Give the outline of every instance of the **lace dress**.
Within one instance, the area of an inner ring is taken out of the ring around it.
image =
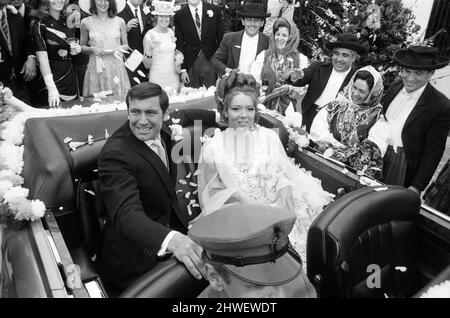
[[[208,140],[202,148],[199,166],[200,173],[198,177],[199,195],[202,212],[199,217],[210,214],[222,207],[240,203],[236,195],[246,198],[246,202],[273,206],[284,207],[279,194],[284,187],[290,187],[294,199],[297,221],[289,236],[292,244],[305,262],[306,260],[306,247],[307,231],[311,223],[322,210],[324,206],[331,202],[331,195],[323,190],[320,180],[313,177],[305,169],[297,167],[287,156],[277,134],[269,129],[258,126],[253,130],[241,130],[229,128],[222,132],[217,129],[214,137]]]
[[[123,62],[119,60],[111,53],[121,45],[121,34],[120,25],[125,22],[119,17],[110,18],[103,21],[94,15],[83,19],[82,23],[87,27],[89,38],[89,46],[97,47],[108,52],[99,58],[92,53],[89,57],[89,61],[84,79],[83,94],[86,96],[103,91],[111,90],[114,96],[119,100],[124,101],[127,93],[130,88],[130,82]]]
[[[149,74],[149,81],[160,85],[168,93],[172,90],[178,90],[180,83],[179,75],[175,70],[175,63],[174,59],[176,46],[174,32],[169,28],[167,33],[162,33],[156,32],[153,28],[147,32],[144,38],[144,47],[146,47],[150,41],[150,46],[152,50],[152,57]]]

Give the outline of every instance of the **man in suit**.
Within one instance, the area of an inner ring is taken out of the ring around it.
[[[30,94],[27,82],[31,81],[36,75],[36,58],[32,49],[31,42],[29,39],[27,27],[24,18],[13,6],[7,7],[9,0],[0,0],[0,80],[4,86],[10,87],[15,97],[29,104],[30,102]]]
[[[125,21],[127,28],[127,33],[128,45],[132,50],[136,50],[143,54],[143,40],[146,32],[152,28],[151,15],[147,7],[142,5],[143,0],[128,0],[125,8],[117,15]],[[143,63],[142,63],[132,72],[127,68],[129,79],[132,87],[139,83],[147,80],[148,72]]]
[[[167,253],[172,253],[179,260],[185,264],[188,269],[196,278],[201,279],[202,262],[200,258],[202,249],[185,235],[190,216],[180,210],[175,191],[175,185],[177,181],[177,166],[170,155],[175,142],[171,137],[170,129],[163,121],[169,105],[168,96],[158,84],[143,82],[130,89],[126,98],[128,109],[128,120],[107,141],[100,154],[98,167],[100,192],[107,209],[107,218],[102,246],[99,257],[99,267],[102,279],[110,291],[119,292],[128,286],[141,275],[150,269]],[[215,112],[204,110],[186,111],[179,114],[180,125],[186,125],[202,117],[205,123],[215,123],[216,117]]]
[[[302,86],[309,85],[306,93],[302,101],[302,106],[303,124],[309,132],[313,120],[319,110],[327,104],[336,98],[337,94],[346,86],[356,70],[354,64],[360,54],[366,53],[366,49],[359,43],[357,37],[350,33],[344,33],[337,36],[337,41],[326,43],[326,47],[332,51],[331,62],[318,62],[312,63],[309,67],[304,70],[304,76],[292,84],[295,86]],[[273,91],[285,89],[282,87]]]
[[[434,70],[446,66],[450,62],[449,58],[438,56],[437,48],[414,46],[407,49],[401,50],[394,53],[394,59],[402,68],[400,75],[401,79],[391,84],[382,102],[391,135],[387,152],[385,156],[385,167],[390,168],[384,180],[387,184],[399,184],[407,187],[418,194],[426,188],[437,167],[445,149],[446,142],[450,127],[450,100],[432,86],[429,81],[434,74]],[[392,163],[397,161],[399,156],[404,157],[405,164],[393,168]]]
[[[241,20],[244,26],[244,30],[237,32],[233,32],[225,34],[219,48],[211,59],[211,63],[219,78],[225,73],[237,68],[242,72],[249,74],[251,65],[254,61],[260,52],[267,49],[269,45],[269,38],[259,30],[264,24],[265,19],[271,15],[266,12],[264,4],[254,3],[245,3],[242,12],[237,12],[241,16]]]
[[[175,32],[177,49],[184,54],[184,60],[181,71],[181,78],[182,82],[192,87],[197,88],[203,85],[207,87],[215,85],[217,77],[215,72],[211,65],[210,60],[217,49],[222,39],[224,31],[223,21],[219,7],[199,0],[189,0],[187,4],[181,10],[177,11],[174,17]]]

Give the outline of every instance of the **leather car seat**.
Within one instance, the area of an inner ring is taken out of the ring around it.
[[[362,188],[354,191],[329,205],[313,222],[308,232],[307,243],[307,269],[308,277],[314,285],[320,297],[359,298],[392,297],[411,297],[417,290],[416,282],[418,249],[418,231],[415,221],[419,213],[420,205],[420,199],[416,194],[409,190],[399,186],[378,186]]]

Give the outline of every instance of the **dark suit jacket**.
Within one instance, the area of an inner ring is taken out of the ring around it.
[[[128,44],[132,50],[136,49],[141,53],[143,53],[143,39],[147,31],[152,28],[151,18],[151,14],[144,15],[142,4],[140,9],[143,21],[142,20],[144,28],[142,32],[139,27],[132,28],[127,34]],[[118,15],[118,16],[124,19],[126,25],[131,19],[135,18],[134,14],[127,3],[125,7]]]
[[[220,8],[217,6],[203,2],[201,32],[202,37],[200,41],[197,31],[194,20],[191,14],[188,3],[174,15],[174,19],[176,42],[177,49],[184,54],[184,60],[182,68],[188,71],[200,53],[202,51],[209,60],[218,48],[223,37],[224,31],[223,21]],[[208,9],[213,12],[213,16],[209,17],[207,13]]]
[[[437,167],[445,149],[446,142],[450,127],[450,100],[437,90],[431,84],[427,84],[425,89],[406,121],[402,133],[402,138],[403,146],[407,163],[407,169],[405,181],[405,186],[413,186],[422,191],[425,189],[432,177]],[[391,85],[382,101],[385,113],[388,108],[395,97],[403,87],[403,82],[400,80],[395,82]]]
[[[181,213],[175,190],[175,186],[177,175],[177,166],[168,155],[170,173],[159,158],[144,142],[137,139],[132,133],[128,121],[107,140],[101,152],[98,164],[100,191],[107,210],[107,220],[99,260],[100,272],[105,283],[110,285],[117,289],[123,289],[133,280],[156,264],[158,260],[156,255],[159,250],[164,239],[170,231],[170,227],[179,231],[186,232],[189,215]],[[177,111],[181,125],[192,124],[194,120],[202,118],[206,123],[215,121],[215,112],[203,110]],[[166,146],[167,153],[170,154],[175,141],[171,140],[170,130],[165,123],[161,132],[161,138]]]
[[[309,67],[304,70],[304,77],[293,84],[296,86],[302,86],[309,85],[308,89],[302,101],[302,113],[307,113],[314,104],[315,101],[319,98],[326,86],[331,74],[333,67],[331,63],[317,62],[313,62]],[[345,79],[339,90],[340,92],[347,85],[356,70],[353,67]]]
[[[0,51],[2,62],[0,62],[0,81],[2,81],[5,86],[10,86],[14,78],[22,80],[22,76],[20,73],[28,55],[33,54],[30,41],[27,35],[28,33],[24,19],[20,14],[21,13],[13,14],[11,11],[7,10],[7,19],[9,28],[12,47],[12,54],[9,52],[6,40],[1,31],[0,34]]]
[[[239,66],[239,61],[241,49],[241,45],[244,32],[244,31],[226,33],[221,41],[219,49],[215,53],[211,59],[211,64],[220,78],[225,72],[225,68],[229,68],[234,69]],[[268,49],[269,43],[269,37],[260,32],[258,41],[256,57],[261,51]]]

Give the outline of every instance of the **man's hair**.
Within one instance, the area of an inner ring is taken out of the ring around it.
[[[204,262],[212,266],[215,271],[222,277],[226,284],[230,284],[231,282],[230,275],[227,270],[226,270],[222,264],[214,263],[211,262],[207,257],[205,253],[205,251],[203,251],[201,258]]]
[[[142,82],[129,90],[126,97],[126,101],[127,109],[129,109],[131,100],[141,100],[146,99],[152,97],[158,96],[161,109],[163,113],[168,109],[169,105],[169,99],[167,93],[162,89],[160,85],[154,83],[148,82]]]
[[[115,0],[106,0],[109,2],[108,13],[108,17],[113,18],[111,17],[115,17],[117,13],[117,9],[116,2]],[[90,7],[89,12],[92,14],[96,15],[98,14],[95,2],[95,0],[90,0]]]
[[[354,82],[358,79],[365,80],[369,88],[369,92],[371,91],[374,85],[374,79],[372,75],[369,71],[365,70],[361,70],[356,73],[354,78]]]

